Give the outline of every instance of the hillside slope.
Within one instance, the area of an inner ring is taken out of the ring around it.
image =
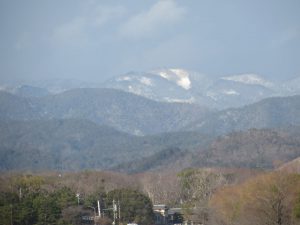
[[[253,129],[243,132],[237,132],[217,138],[206,151],[201,150],[193,156],[193,161],[191,164],[194,166],[206,166],[229,167],[265,168],[273,168],[278,161],[286,162],[300,156],[300,135],[294,135],[286,131],[279,129]]]
[[[275,167],[280,162],[287,162],[300,156],[300,137],[299,132],[295,132],[296,130],[300,131],[300,127],[293,127],[291,132],[287,129],[253,129],[241,132],[236,132],[226,135],[217,137],[214,141],[201,146],[197,149],[192,151],[184,151],[184,149],[178,149],[174,148],[169,149],[165,149],[148,157],[144,157],[142,161],[122,164],[117,167],[120,171],[134,172],[159,170],[163,169],[175,171],[179,171],[185,168],[192,167],[246,168],[270,169]]]
[[[159,101],[168,102],[191,102],[212,108],[221,109],[226,109],[230,107],[239,107],[250,104],[271,96],[286,95],[285,91],[273,82],[257,74],[243,74],[228,76],[217,78],[207,75],[179,68],[163,68],[145,72],[132,72],[107,80],[103,85],[104,87],[113,88],[136,94],[142,96]]]
[[[285,97],[268,98],[257,103],[253,104],[240,108],[229,109],[212,114],[207,119],[192,123],[184,128],[188,130],[196,130],[208,133],[213,133],[218,135],[223,134],[230,132],[247,130],[253,128],[272,128],[290,126],[300,126],[300,95]]]
[[[205,108],[195,105],[190,104],[168,103],[163,103],[154,101],[132,94],[116,90],[109,89],[83,88],[68,91],[55,95],[51,95],[39,98],[25,98],[19,97],[3,92],[0,93],[0,119],[5,120],[21,120],[44,119],[86,119],[101,125],[106,125],[131,134],[141,135],[161,133],[180,130],[181,128],[194,121],[205,117],[210,111]]]
[[[108,169],[132,160],[137,161],[157,153],[167,148],[173,148],[179,146],[180,148],[192,150],[202,146],[206,146],[211,140],[211,138],[196,132],[163,134],[164,135],[139,137],[127,134],[106,126],[101,126],[87,120],[74,119],[54,120],[18,121],[0,121],[0,170],[68,170],[93,169]]]
[[[292,173],[300,173],[300,157],[297,158],[282,165],[278,168],[278,170]]]

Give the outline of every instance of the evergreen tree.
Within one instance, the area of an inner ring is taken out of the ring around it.
[[[107,194],[106,204],[109,209],[113,207],[112,203],[114,199],[117,202],[119,202],[120,208],[120,217],[119,222],[126,223],[130,223],[134,222],[142,225],[149,224],[153,223],[154,213],[153,214],[152,204],[149,198],[143,194],[137,191],[128,189],[118,189],[112,191]],[[111,210],[108,215],[113,220],[113,215]]]

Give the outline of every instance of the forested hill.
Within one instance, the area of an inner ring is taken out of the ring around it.
[[[217,135],[224,134],[235,131],[247,130],[253,128],[273,128],[291,125],[295,126],[300,125],[300,96],[280,97],[266,99],[256,103],[240,108],[234,108],[216,112],[195,104],[179,103],[165,103],[153,101],[133,94],[111,89],[83,88],[70,90],[59,94],[36,98],[24,98],[3,92],[0,92],[0,119],[5,120],[21,120],[56,119],[84,119],[92,121],[100,125],[104,125],[109,126],[124,132],[136,135],[145,135],[179,131],[198,131],[209,134]]]
[[[106,125],[131,134],[142,135],[177,131],[193,121],[206,117],[210,111],[206,108],[191,104],[175,103],[165,103],[153,101],[133,94],[111,89],[88,88],[70,90],[56,95],[50,95],[45,97],[35,98],[24,98],[3,92],[0,92],[0,119],[5,120],[11,119],[16,120],[49,119],[86,119],[101,125]]]
[[[117,168],[122,171],[135,172],[165,168],[180,169],[191,166],[261,167],[270,168],[275,160],[287,161],[299,156],[299,131],[298,127],[284,131],[276,129],[282,127],[300,125],[300,96],[296,96],[281,98],[271,98],[242,108],[230,109],[214,113],[202,107],[193,104],[163,103],[150,100],[142,97],[116,90],[83,88],[72,90],[55,95],[49,95],[44,97],[26,98],[0,92],[0,150],[1,162],[0,166],[2,170],[16,169],[20,170],[25,169],[41,170],[54,169],[66,170],[95,169],[106,169]],[[218,135],[224,135],[214,141],[214,145],[210,144]]]
[[[136,162],[132,161],[125,163],[119,165],[116,169],[132,173],[144,171],[158,171],[162,169],[178,171],[184,168],[193,167],[199,168],[204,167],[246,168],[270,169],[275,168],[281,164],[296,158],[300,155],[300,127],[291,127],[283,129],[252,129],[245,131],[236,132],[218,137],[206,146],[198,147],[198,149],[191,151],[184,151],[184,149],[169,148],[148,157],[144,157],[142,161]]]
[[[237,131],[247,130],[253,128],[271,128],[291,126],[300,126],[300,95],[294,95],[296,96],[284,97],[277,97],[265,99],[259,102],[240,108],[235,108],[224,110],[219,112],[213,113],[203,120],[202,119],[197,122],[193,122],[189,125],[184,128],[184,130],[196,130],[212,134],[225,134],[230,132]]]
[[[121,132],[106,126],[101,126],[87,120],[74,119],[62,120],[54,120],[16,121],[0,121],[0,170],[69,170],[94,169],[109,169],[121,163],[133,160],[136,161],[166,149],[176,147],[192,150],[200,146],[205,146],[213,139],[210,137],[197,132],[184,132],[140,137]]]

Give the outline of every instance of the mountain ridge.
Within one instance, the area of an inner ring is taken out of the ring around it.
[[[295,96],[283,97],[274,97],[262,100],[256,103],[248,105],[243,107],[237,108],[233,108],[213,113],[207,119],[192,123],[184,128],[186,130],[196,130],[205,132],[210,133],[214,133],[218,135],[223,134],[230,132],[250,129],[253,128],[272,128],[291,125],[295,126],[300,125],[300,95],[293,95]]]
[[[299,170],[299,164],[300,146],[299,135],[300,127],[293,127],[298,133],[290,132],[287,128],[273,129],[252,129],[245,131],[240,131],[217,137],[205,146],[200,147],[192,151],[187,151],[183,149],[173,148],[169,148],[153,154],[137,162],[131,161],[119,164],[115,169],[119,171],[134,173],[149,171],[159,171],[163,169],[170,171],[180,171],[186,168],[241,168],[264,169],[276,169],[278,162],[285,163],[278,169],[288,171],[295,171]]]
[[[171,102],[177,101],[195,103],[205,106],[212,107],[216,109],[224,109],[232,107],[239,107],[259,101],[265,98],[277,96],[287,96],[296,94],[300,94],[300,89],[295,88],[294,82],[288,81],[281,83],[267,79],[260,75],[249,73],[223,76],[219,78],[213,78],[207,75],[179,68],[168,68],[164,69],[158,69],[145,72],[133,72],[111,78],[105,82],[102,86],[117,89],[143,96],[154,100]]]
[[[174,133],[161,135],[141,137],[118,131],[110,127],[102,126],[87,120],[79,119],[53,119],[49,120],[13,121],[0,121],[0,170],[8,170],[12,169],[19,170],[67,170],[94,169],[109,169],[116,166],[121,163],[133,160],[139,160],[169,148],[179,147],[185,149],[193,150],[201,146],[205,146],[211,141],[211,137],[196,132],[180,133]]]
[[[161,133],[179,130],[185,125],[208,114],[211,111],[201,106],[181,103],[166,103],[158,102],[129,93],[113,89],[95,88],[83,88],[79,89],[73,89],[59,94],[36,98],[25,98],[3,92],[0,92],[0,118],[4,120],[7,119],[21,119],[25,120],[36,119],[62,119],[79,118],[88,119],[96,123],[111,126],[119,130],[138,135]]]
[[[16,94],[28,96],[35,96],[40,97],[48,94],[58,94],[72,89],[81,88],[111,88],[127,92],[153,100],[163,102],[195,103],[207,107],[219,110],[235,107],[239,107],[254,103],[266,98],[280,96],[288,96],[300,94],[299,81],[299,77],[284,81],[279,81],[265,78],[264,76],[254,73],[226,74],[217,78],[206,74],[180,68],[160,68],[152,70],[139,72],[131,72],[113,77],[99,83],[94,83],[68,79],[66,80],[61,79],[35,82],[15,87],[9,87],[5,85],[0,86],[0,89]]]

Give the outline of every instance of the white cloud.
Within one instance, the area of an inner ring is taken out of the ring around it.
[[[126,9],[121,6],[106,6],[102,5],[88,4],[88,8],[87,8],[78,16],[72,19],[68,22],[63,23],[56,27],[53,31],[53,35],[52,36],[55,41],[59,43],[78,43],[82,44],[88,41],[92,37],[94,33],[98,31],[104,26],[113,21],[118,20],[123,17],[126,13]]]
[[[20,50],[27,47],[31,45],[32,35],[28,32],[24,32],[20,34],[17,40],[14,44],[14,46],[16,50]]]
[[[170,68],[174,66],[181,68],[190,68],[193,64],[198,63],[203,57],[201,53],[197,47],[197,44],[193,38],[189,36],[178,34],[180,35],[175,35],[167,39],[162,42],[158,42],[156,46],[146,49],[142,54],[132,55],[131,59],[126,58],[127,66],[129,68],[135,68],[137,64],[142,68],[150,70],[154,68],[160,67],[165,68]]]
[[[288,29],[283,32],[271,41],[271,46],[274,47],[280,47],[294,40],[299,39],[300,35],[300,29],[298,28],[292,28]]]
[[[174,0],[161,0],[155,4],[147,11],[145,11],[133,16],[121,26],[120,31],[121,35],[126,37],[133,38],[140,38],[154,35],[154,34],[162,29],[172,25],[181,20],[185,14],[186,10],[182,7],[178,6]]]
[[[69,22],[63,24],[55,28],[53,32],[53,39],[57,42],[61,42],[63,43],[71,41],[84,41],[82,40],[86,39],[85,30],[84,32],[87,21],[84,17],[77,17],[79,18],[75,18]]]
[[[103,6],[102,5],[95,8],[95,13],[93,17],[92,15],[91,21],[95,23],[97,26],[101,26],[110,21],[122,18],[126,13],[128,11],[122,6],[115,6],[113,7]]]

